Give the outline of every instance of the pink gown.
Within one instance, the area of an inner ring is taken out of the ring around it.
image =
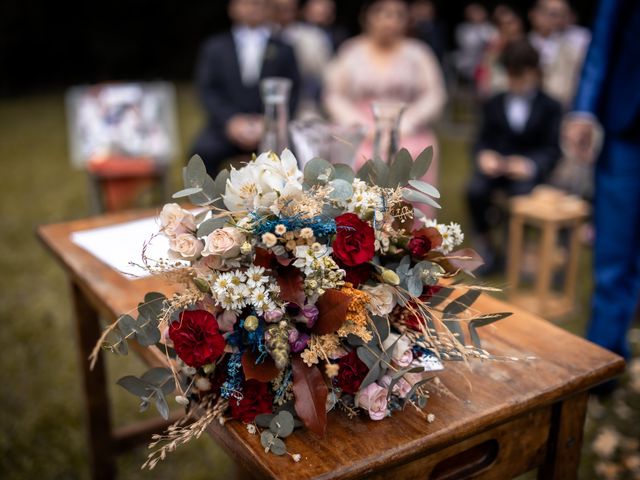
[[[343,126],[362,125],[368,127],[369,133],[359,150],[355,163],[356,170],[373,154],[374,119],[371,109],[371,101],[401,101],[407,104],[400,125],[400,146],[407,148],[414,158],[425,148],[430,145],[434,147],[434,162],[423,180],[437,186],[438,144],[430,126],[440,116],[447,97],[441,70],[435,56],[427,46],[417,40],[409,39],[403,40],[394,53],[382,63],[374,58],[372,47],[365,36],[359,36],[344,44],[330,65],[326,74],[324,104],[333,122]]]

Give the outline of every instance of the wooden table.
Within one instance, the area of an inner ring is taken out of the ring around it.
[[[302,454],[303,460],[296,464],[289,458],[265,454],[257,436],[251,436],[240,422],[228,422],[224,427],[216,423],[209,429],[210,435],[229,453],[239,466],[240,476],[251,474],[258,478],[298,479],[315,478],[427,478],[435,480],[471,478],[507,479],[538,467],[540,479],[575,479],[579,464],[588,389],[620,373],[625,366],[622,359],[537,317],[484,295],[474,306],[484,312],[515,311],[513,316],[481,331],[485,348],[495,354],[535,355],[536,361],[475,363],[469,368],[460,363],[449,363],[440,377],[453,396],[433,394],[426,409],[435,415],[435,421],[429,424],[411,408],[379,423],[364,419],[350,420],[341,412],[331,412],[326,438],[320,440],[308,431],[299,430],[286,440],[288,451]],[[99,314],[112,321],[120,314],[130,310],[150,289],[167,293],[173,289],[155,277],[129,281],[69,240],[72,232],[137,219],[150,214],[138,212],[113,215],[40,227],[37,234],[62,265],[69,276],[79,338],[79,349],[85,392],[93,478],[111,478],[115,476],[114,455],[135,443],[147,429],[136,427],[112,432],[103,362],[92,373],[88,369],[87,357],[101,330]]]

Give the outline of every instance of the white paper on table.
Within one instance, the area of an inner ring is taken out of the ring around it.
[[[146,257],[153,261],[168,257],[169,240],[163,235],[158,235],[160,227],[157,217],[152,217],[143,219],[110,226],[75,232],[71,235],[72,242],[83,248],[96,257],[127,278],[132,280],[138,277],[143,277],[151,275],[145,269],[129,263],[142,264],[142,254],[145,243],[149,243],[146,249]]]

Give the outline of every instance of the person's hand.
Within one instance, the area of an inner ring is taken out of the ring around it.
[[[512,180],[521,181],[531,180],[535,176],[536,170],[536,165],[532,160],[523,156],[514,155],[507,157],[505,167],[505,175]]]
[[[577,115],[569,115],[563,123],[561,134],[561,147],[565,156],[587,163],[592,163],[597,155],[601,140],[601,130],[597,122],[590,117]]]
[[[496,177],[501,176],[504,172],[504,160],[502,156],[496,152],[491,150],[483,150],[478,153],[477,160],[478,167],[483,174],[490,177]]]
[[[230,141],[245,150],[254,150],[258,145],[262,136],[264,127],[261,115],[252,115],[238,114],[230,119],[226,126],[226,134]]]

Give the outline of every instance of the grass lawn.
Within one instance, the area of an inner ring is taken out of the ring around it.
[[[71,169],[68,157],[64,105],[62,93],[0,100],[0,161],[3,167],[0,182],[0,362],[3,382],[0,398],[0,479],[71,479],[88,477],[87,455],[82,401],[74,332],[70,316],[69,292],[63,273],[35,239],[34,230],[39,224],[79,218],[88,215],[88,200],[84,175]],[[118,464],[123,478],[177,478],[182,479],[227,478],[233,469],[226,456],[206,437],[177,450],[170,460],[159,465],[152,475],[138,470],[146,455],[144,447],[121,457]],[[624,441],[639,434],[638,394],[626,388],[618,398],[594,407],[597,422],[590,421],[581,478],[596,478],[594,467],[599,458],[591,453],[591,440],[605,423]],[[466,141],[441,135],[441,188],[444,206],[441,219],[460,221],[464,227],[468,224],[463,202],[463,189],[468,169]],[[202,120],[191,88],[178,87],[178,112],[182,146],[187,149]],[[588,251],[584,252],[580,280],[580,304],[577,314],[562,324],[572,332],[582,333],[588,312],[588,297],[591,286]],[[140,417],[135,398],[113,385],[114,416],[117,425]],[[132,357],[108,359],[109,374],[113,384],[118,377],[128,373],[141,373],[144,367]],[[614,466],[623,462],[630,450],[619,446],[612,455]],[[176,163],[173,173],[174,186],[178,187],[180,166]],[[490,279],[493,285],[504,286],[504,278]]]

